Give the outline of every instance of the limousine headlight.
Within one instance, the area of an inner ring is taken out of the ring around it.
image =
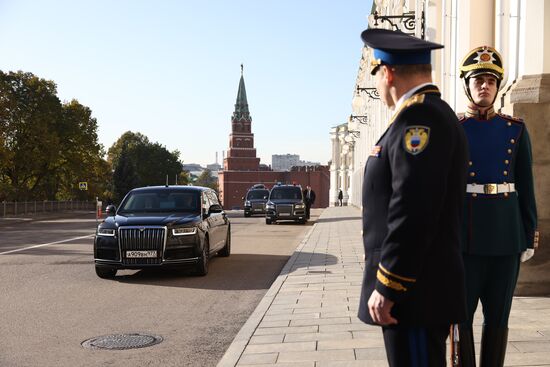
[[[296,204],[295,207],[295,209],[303,209],[305,207],[304,204]]]
[[[197,233],[197,228],[195,227],[185,227],[183,228],[176,228],[172,229],[172,232],[173,236],[180,236],[189,235],[193,235]]]
[[[267,202],[269,203],[266,203],[265,208],[268,209],[273,209],[274,211],[275,207],[275,204],[271,202]]]
[[[114,237],[115,235],[115,229],[103,228],[98,227],[97,234],[99,236],[107,236]]]

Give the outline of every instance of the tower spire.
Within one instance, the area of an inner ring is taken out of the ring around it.
[[[235,120],[246,120],[251,121],[251,117],[249,112],[247,99],[245,86],[243,72],[243,64],[241,64],[241,76],[239,84],[237,97],[236,101],[235,108],[232,119]]]

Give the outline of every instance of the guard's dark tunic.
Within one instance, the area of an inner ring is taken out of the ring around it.
[[[468,154],[466,138],[454,112],[441,98],[436,86],[425,86],[404,102],[400,110],[395,113],[393,121],[375,146],[366,164],[363,187],[363,238],[366,260],[358,317],[364,322],[373,324],[367,305],[368,299],[375,288],[383,295],[395,302],[391,313],[399,322],[399,326],[435,326],[459,322],[465,319],[464,271],[460,251],[460,226],[467,175]]]
[[[536,247],[538,241],[537,226],[537,212],[534,191],[530,138],[522,120],[495,113],[491,108],[483,119],[474,111],[470,111],[460,119],[468,140],[470,153],[468,185],[462,231],[463,241],[463,252],[466,276],[468,321],[463,326],[471,329],[474,315],[480,299],[483,306],[484,326],[503,329],[507,327],[514,292],[519,271],[520,253],[526,249]],[[476,188],[483,191],[474,192]]]
[[[484,193],[468,193],[465,203],[465,215],[463,223],[463,251],[468,254],[491,256],[516,255],[528,248],[533,248],[538,240],[536,235],[537,215],[533,180],[531,146],[528,133],[522,120],[495,113],[490,109],[488,119],[479,119],[470,114],[464,115],[460,120],[469,141],[470,153],[468,184],[491,185],[514,184],[515,189],[511,192],[499,193],[497,191]]]

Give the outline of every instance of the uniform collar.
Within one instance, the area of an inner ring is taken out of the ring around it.
[[[395,111],[399,111],[399,110],[404,102],[405,101],[415,94],[415,92],[416,92],[423,88],[427,86],[433,86],[433,84],[431,83],[423,83],[412,88],[400,97],[395,106]]]
[[[392,124],[395,119],[400,113],[403,109],[409,106],[414,103],[423,102],[425,94],[431,93],[435,93],[440,96],[440,91],[434,84],[430,83],[424,83],[411,89],[402,96],[396,105],[395,111],[393,115],[388,124],[388,126]],[[406,96],[409,96],[406,98],[401,101],[401,99]]]
[[[494,110],[494,106],[492,105],[486,112],[485,114],[481,114],[479,109],[468,106],[464,115],[468,118],[474,118],[480,120],[488,120],[494,117],[496,114]]]

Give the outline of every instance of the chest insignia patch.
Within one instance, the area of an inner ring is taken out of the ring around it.
[[[416,155],[422,152],[426,147],[428,145],[429,139],[430,128],[423,126],[410,126],[405,130],[404,141],[404,147],[407,152],[413,155]]]
[[[376,157],[380,157],[380,153],[382,148],[382,146],[375,145],[372,149],[370,155],[371,156]]]

